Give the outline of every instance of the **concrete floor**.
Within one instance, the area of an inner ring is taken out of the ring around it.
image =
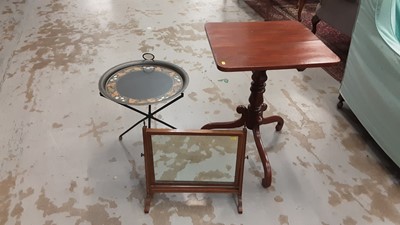
[[[243,189],[243,215],[237,214],[233,197],[226,194],[159,194],[153,199],[149,215],[143,213],[145,187],[142,136],[140,126],[127,134],[121,143],[117,136],[142,116],[99,96],[97,83],[100,77],[108,68],[123,62],[140,59],[143,52],[152,52],[157,59],[172,62],[184,68],[190,76],[190,82],[185,92],[185,97],[157,116],[183,129],[196,129],[211,121],[222,121],[234,119],[236,105],[248,103],[250,72],[224,73],[216,69],[203,27],[206,21],[245,21],[262,20],[242,1],[207,1],[193,0],[145,1],[77,0],[61,1],[51,0],[32,1],[1,0],[0,5],[0,106],[0,224],[41,224],[45,225],[78,224],[158,224],[236,224],[302,224],[309,225],[400,224],[400,196],[398,168],[392,164],[356,121],[347,106],[340,112],[336,108],[339,83],[321,69],[270,71],[265,96],[269,107],[265,114],[279,114],[286,120],[283,131],[276,133],[273,125],[261,127],[262,138],[273,169],[273,185],[266,190],[260,185],[262,168],[250,131],[247,145]],[[158,122],[153,127],[162,127]]]

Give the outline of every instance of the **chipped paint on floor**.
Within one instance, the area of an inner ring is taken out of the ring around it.
[[[145,1],[107,0],[93,1],[63,0],[21,1],[2,0],[0,4],[0,133],[0,224],[42,224],[46,225],[65,224],[153,224],[157,225],[174,224],[310,224],[314,225],[400,224],[400,196],[398,167],[394,166],[360,126],[348,108],[338,111],[336,107],[339,84],[322,69],[308,69],[303,72],[292,70],[270,71],[265,96],[268,108],[265,114],[278,114],[284,118],[286,124],[281,132],[275,134],[273,126],[261,126],[262,138],[273,169],[272,187],[265,189],[261,187],[262,167],[252,137],[248,136],[243,187],[243,215],[237,214],[235,203],[227,194],[158,194],[154,196],[149,214],[143,214],[145,187],[142,133],[137,127],[118,141],[118,135],[142,117],[136,113],[99,96],[98,80],[106,70],[120,63],[140,59],[143,52],[152,52],[156,58],[177,64],[188,72],[190,81],[183,98],[155,116],[183,129],[197,129],[211,121],[225,121],[237,118],[236,105],[247,105],[251,76],[250,72],[224,73],[216,69],[203,26],[207,21],[253,21],[262,20],[242,1]],[[152,127],[162,127],[158,122]]]

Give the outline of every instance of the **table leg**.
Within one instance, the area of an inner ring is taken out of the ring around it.
[[[242,126],[246,124],[245,123],[247,116],[247,109],[245,106],[241,105],[237,107],[236,111],[240,114],[242,114],[241,118],[238,119],[238,120],[226,122],[220,122],[210,123],[205,125],[200,129],[222,129],[237,128]]]
[[[152,105],[148,105],[148,113],[142,112],[142,111],[132,107],[130,105],[120,104],[121,105],[132,110],[145,116],[145,117],[140,120],[133,125],[125,131],[120,135],[119,136],[119,140],[122,140],[123,136],[128,132],[141,123],[147,119],[148,121],[148,128],[151,128],[151,121],[152,119],[163,124],[164,125],[172,129],[176,129],[175,127],[153,116],[157,113],[164,109],[178,100],[184,96],[184,93],[181,93],[179,96],[174,99],[170,101],[166,104],[160,108],[153,112],[152,113],[151,106]]]
[[[264,103],[263,93],[265,92],[265,88],[266,82],[268,78],[266,72],[267,71],[253,71],[251,87],[251,93],[249,99],[249,103],[248,107],[241,106],[237,107],[237,112],[242,115],[240,119],[234,121],[228,122],[224,122],[210,123],[203,126],[202,129],[213,129],[236,128],[245,125],[248,129],[252,130],[255,141],[256,146],[261,159],[263,165],[264,175],[262,182],[263,187],[268,188],[271,184],[272,178],[271,167],[267,155],[265,151],[262,143],[261,136],[259,128],[260,125],[272,123],[276,122],[275,131],[281,131],[284,121],[281,117],[276,115],[263,118],[263,112],[267,109],[267,105]]]
[[[265,20],[268,21],[272,20],[272,18],[270,14],[272,6],[272,0],[268,0],[266,1],[265,16]]]
[[[272,123],[277,122],[276,131],[281,131],[284,122],[281,117],[276,115],[265,118],[263,118],[263,113],[267,108],[267,104],[264,103],[263,95],[265,91],[265,87],[268,77],[265,71],[253,71],[251,87],[251,93],[249,98],[248,115],[246,123],[247,128],[252,130],[256,146],[262,162],[264,173],[264,178],[262,179],[262,183],[263,187],[267,188],[271,185],[272,177],[271,168],[270,163],[268,159],[267,154],[264,149],[259,128],[260,125]]]
[[[298,0],[298,20],[300,23],[302,19],[301,17],[302,11],[304,7],[305,4],[305,0]]]
[[[270,116],[266,118],[263,118],[262,122],[260,123],[263,124],[267,124],[277,122],[277,124],[275,128],[276,131],[280,131],[282,129],[284,122],[284,120],[279,116]]]
[[[265,153],[259,129],[259,126],[257,126],[253,128],[253,135],[258,152],[259,152],[260,158],[261,159],[264,172],[264,178],[262,178],[262,182],[261,182],[263,187],[266,188],[270,186],[272,181],[272,172],[269,160],[266,153]]]

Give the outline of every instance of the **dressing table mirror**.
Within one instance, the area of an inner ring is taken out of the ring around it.
[[[146,188],[146,194],[144,212],[148,214],[153,194],[159,193],[234,193],[237,197],[237,211],[242,214],[242,189],[246,139],[246,130],[187,130],[165,129],[155,129],[143,127],[144,156],[145,160]]]

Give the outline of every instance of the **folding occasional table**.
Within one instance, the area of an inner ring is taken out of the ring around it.
[[[175,127],[153,116],[184,96],[183,92],[188,84],[189,79],[187,73],[181,68],[169,62],[154,60],[154,55],[150,53],[143,53],[143,60],[127,62],[116,66],[110,69],[103,74],[99,81],[99,85],[100,95],[111,100],[144,116],[141,120],[138,121],[120,135],[119,139],[133,128],[148,119],[148,127],[151,127],[151,118],[169,127],[174,129]],[[152,113],[151,105],[163,102],[167,103]],[[134,107],[135,106],[148,105],[148,113],[144,112]]]

